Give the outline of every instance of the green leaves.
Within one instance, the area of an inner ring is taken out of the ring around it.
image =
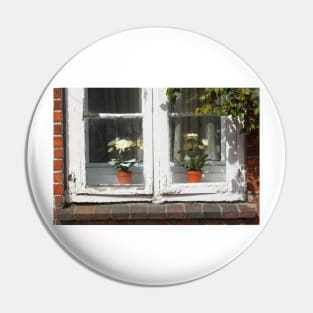
[[[137,163],[141,162],[140,161],[133,157],[134,150],[139,148],[133,141],[125,139],[121,139],[117,138],[108,143],[108,148],[109,146],[108,152],[113,153],[114,153],[115,158],[112,158],[111,162],[110,162],[118,171],[127,172],[129,171],[130,167]]]
[[[123,160],[120,158],[116,158],[118,159],[112,159],[113,166],[119,171],[123,171],[125,172],[129,171],[129,168],[136,163],[140,162],[137,159]]]
[[[259,88],[201,88],[201,93],[198,98],[199,102],[199,106],[195,109],[194,113],[199,114],[208,114],[210,113],[215,116],[230,115],[234,118],[243,122],[243,127],[240,131],[246,134],[250,134],[259,128]],[[182,88],[168,88],[167,93],[169,101],[174,106],[177,98],[182,91]]]
[[[170,104],[173,105],[176,103],[176,100],[179,95],[181,91],[181,89],[179,88],[167,88],[167,95],[169,99]]]
[[[181,152],[185,153],[184,154],[183,160],[180,164],[189,170],[201,170],[206,164],[209,159],[207,154],[204,149],[205,145],[208,140],[206,139],[202,139],[201,144],[200,144],[198,140],[198,135],[196,134],[185,134],[184,136],[186,144],[185,143],[184,148]],[[191,139],[191,135],[197,135],[192,138]]]
[[[206,164],[208,160],[208,155],[203,152],[198,153],[200,154],[193,156],[191,156],[187,154],[185,154],[184,159],[184,161],[182,165],[187,169],[190,170],[201,170]]]

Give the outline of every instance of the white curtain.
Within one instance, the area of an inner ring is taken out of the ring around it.
[[[200,106],[199,100],[200,90],[196,88],[183,88],[181,94],[177,99],[176,104],[170,109],[170,113],[175,113],[170,115],[171,143],[171,155],[172,161],[181,161],[183,156],[179,152],[183,149],[184,141],[184,134],[189,133],[197,133],[200,140],[204,139],[208,140],[209,147],[205,150],[211,160],[220,160],[221,156],[221,148],[220,144],[221,128],[220,118],[211,116],[191,116],[196,107]]]

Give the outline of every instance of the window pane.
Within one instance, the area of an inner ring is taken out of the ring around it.
[[[183,161],[184,154],[180,152],[183,150],[185,142],[184,137],[185,134],[192,133],[198,134],[200,142],[203,139],[207,140],[209,146],[204,149],[208,156],[211,161],[221,161],[221,117],[206,117],[192,116],[190,117],[174,117],[170,118],[170,132],[171,161]]]
[[[88,160],[89,158],[89,163],[106,163],[110,161],[114,156],[114,154],[108,152],[108,143],[117,137],[129,139],[137,142],[137,138],[138,139],[142,138],[142,119],[138,118],[126,119],[121,118],[117,119],[92,119],[86,121],[87,125],[88,132],[88,144],[87,151],[89,151]],[[136,148],[135,152],[129,152],[129,158],[138,157],[142,150],[137,150]]]
[[[184,159],[184,151],[188,147],[184,137],[187,134],[197,134],[198,142],[202,146],[203,150],[208,156],[209,160],[208,165],[202,168],[203,172],[202,182],[212,182],[225,181],[226,177],[225,172],[225,139],[223,137],[221,117],[202,115],[194,115],[195,109],[201,105],[199,98],[205,89],[201,88],[183,88],[176,100],[175,104],[170,106],[169,111],[170,147],[170,153],[172,180],[173,183],[187,183],[186,170],[181,164]],[[205,145],[202,145],[202,140],[204,140]]]
[[[118,118],[116,119],[91,119],[85,121],[86,129],[86,163],[87,184],[91,185],[104,184],[118,184],[115,174],[116,170],[109,162],[118,155],[116,151],[108,152],[108,143],[116,138],[133,140],[139,147],[131,151],[126,151],[123,155],[126,161],[135,158],[141,162],[132,166],[130,170],[133,171],[132,184],[143,184],[143,169],[142,130],[142,118]]]
[[[141,113],[141,89],[137,88],[89,88],[88,90],[87,113]]]
[[[195,109],[200,105],[199,98],[199,97],[204,90],[204,88],[182,88],[180,93],[176,100],[176,101],[175,105],[171,105],[169,109],[170,113],[190,112],[194,112]]]

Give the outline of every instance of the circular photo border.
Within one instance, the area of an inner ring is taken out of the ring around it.
[[[32,121],[28,136],[27,157],[28,180],[35,205],[45,226],[63,249],[82,264],[100,274],[124,282],[143,285],[168,285],[186,282],[211,274],[232,261],[244,251],[260,233],[268,221],[278,200],[284,176],[285,164],[285,147],[283,133],[278,113],[269,93],[261,80],[245,62],[230,50],[213,40],[198,34],[179,29],[159,28],[142,28],[121,32],[102,39],[81,51],[66,63],[53,78],[39,99]],[[147,88],[165,88],[169,87],[198,88],[206,86],[217,87],[260,88],[260,221],[258,225],[54,225],[53,220],[54,194],[53,185],[54,161],[53,140],[53,88],[84,88],[99,87],[116,88],[120,87]]]

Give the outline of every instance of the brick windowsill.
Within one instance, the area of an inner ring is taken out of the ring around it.
[[[256,203],[230,203],[224,202],[222,203],[174,203],[158,204],[142,203],[108,204],[73,204],[67,208],[56,209],[56,224],[215,224],[259,224],[258,210]]]

